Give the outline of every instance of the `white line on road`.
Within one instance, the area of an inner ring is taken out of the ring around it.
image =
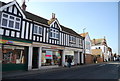
[[[98,66],[103,66],[107,64],[102,64]]]

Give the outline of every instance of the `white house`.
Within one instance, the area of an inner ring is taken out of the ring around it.
[[[80,35],[86,39],[84,39],[85,43],[85,63],[92,63],[93,61],[91,54],[92,54],[91,49],[91,40],[88,32],[80,34]]]
[[[102,51],[101,55],[102,53],[104,57],[104,59],[103,57],[104,61],[108,61],[108,49],[107,42],[105,38],[100,38],[102,39],[95,39],[91,40],[92,44],[91,50],[92,49],[101,49]]]

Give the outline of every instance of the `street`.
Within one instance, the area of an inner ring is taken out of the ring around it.
[[[71,68],[67,68],[56,70],[45,72],[44,72],[33,74],[22,76],[11,77],[8,79],[119,79],[120,77],[120,69],[119,71],[120,67],[120,62],[111,62],[107,63],[98,64],[87,66],[82,65],[78,67],[72,66]]]

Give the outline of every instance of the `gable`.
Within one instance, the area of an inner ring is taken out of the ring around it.
[[[58,20],[55,19],[50,25],[50,27],[52,27],[60,30],[61,32],[62,30],[62,29],[58,21]]]
[[[14,15],[23,17],[24,19],[25,17],[25,16],[22,11],[20,7],[16,1],[12,1],[14,2],[11,2],[1,7],[0,10],[1,11],[8,13],[14,14]]]

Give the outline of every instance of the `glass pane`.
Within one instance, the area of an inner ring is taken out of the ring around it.
[[[3,13],[3,17],[8,18],[8,15],[4,14]]]
[[[20,23],[16,22],[15,24],[15,28],[18,29],[19,29],[20,25]]]
[[[37,28],[39,27],[35,26],[34,27],[34,33],[37,33]]]
[[[53,37],[57,38],[55,36],[55,33],[53,33]]]
[[[42,34],[42,29],[43,28],[39,27],[39,34]]]
[[[56,34],[56,38],[59,38],[59,34]]]
[[[20,19],[18,18],[16,18],[16,21],[20,21]]]
[[[14,17],[12,16],[10,16],[10,19],[14,20]]]
[[[2,22],[2,26],[7,26],[7,19],[4,19],[3,17]]]
[[[52,37],[52,32],[50,32],[50,37]]]
[[[13,28],[14,24],[14,21],[11,21],[10,19],[9,23],[9,27]]]

